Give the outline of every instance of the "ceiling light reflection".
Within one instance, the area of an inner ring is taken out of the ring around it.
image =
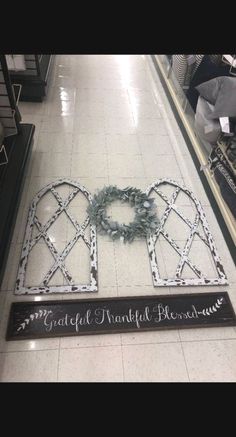
[[[29,344],[30,348],[31,349],[35,349],[36,345],[36,342],[34,341],[30,341],[30,346]]]
[[[121,56],[117,56],[118,65],[119,71],[120,69],[121,79],[123,84],[128,91],[129,95],[130,104],[131,104],[135,127],[137,127],[138,121],[138,106],[134,97],[134,95],[132,92],[132,88],[130,84],[132,80],[132,74],[130,62],[130,57],[127,55],[119,55]]]
[[[41,301],[42,299],[42,297],[38,296],[37,295],[34,299],[34,301]]]
[[[68,93],[65,88],[61,87],[60,88],[60,100],[69,100],[69,96]]]

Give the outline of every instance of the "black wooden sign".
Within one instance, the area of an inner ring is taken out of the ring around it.
[[[124,332],[181,328],[228,326],[236,325],[236,317],[227,292],[204,293],[174,295],[148,296],[101,299],[88,299],[36,302],[21,302],[13,303],[11,307],[6,338],[8,340],[47,337],[93,334],[120,333]]]

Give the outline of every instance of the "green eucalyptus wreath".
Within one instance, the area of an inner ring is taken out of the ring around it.
[[[86,208],[90,218],[91,224],[96,225],[99,233],[104,235],[106,234],[110,235],[113,240],[118,239],[124,242],[132,242],[135,237],[146,237],[155,230],[159,223],[156,213],[156,206],[154,203],[154,199],[146,197],[148,196],[140,190],[132,187],[128,187],[124,189],[120,189],[115,186],[106,186],[93,196],[92,203]],[[132,208],[134,206],[135,213],[135,217],[133,221],[128,224],[120,224],[116,221],[110,220],[106,213],[106,207],[115,200],[119,200],[122,202],[128,202]]]

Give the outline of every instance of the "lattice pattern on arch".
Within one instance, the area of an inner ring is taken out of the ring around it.
[[[21,256],[16,283],[15,294],[59,293],[84,292],[97,292],[97,255],[96,230],[95,226],[91,225],[88,215],[81,226],[68,209],[70,203],[78,193],[82,192],[90,203],[92,198],[88,190],[77,182],[66,179],[60,179],[53,183],[49,184],[39,191],[32,201],[30,206],[24,241]],[[54,259],[53,265],[49,268],[40,285],[29,287],[25,286],[25,278],[28,260],[31,251],[42,237]],[[67,256],[79,239],[82,238],[84,242],[89,249],[90,253],[90,284],[84,285],[75,284],[72,276],[65,265],[65,260]],[[49,237],[48,230],[63,212],[64,212],[76,230],[74,237],[67,243],[63,251],[60,254]],[[37,215],[37,205],[41,198],[49,192],[52,193],[58,205],[57,209],[43,226]],[[66,281],[66,285],[60,285],[50,286],[49,282],[58,269],[61,271]],[[59,185],[67,185],[73,187],[72,191],[64,201],[56,189]],[[85,230],[90,224],[90,242],[85,234]],[[34,225],[39,233],[34,237],[32,237]]]
[[[215,245],[203,208],[192,192],[185,187],[168,178],[157,180],[147,188],[146,193],[149,196],[153,190],[165,202],[166,206],[164,212],[160,218],[160,224],[153,234],[147,240],[148,250],[154,286],[187,286],[210,285],[223,285],[228,284],[226,275],[218,254]],[[179,260],[176,266],[175,274],[173,278],[161,278],[158,266],[158,261],[155,246],[161,234],[172,248],[179,256]],[[208,249],[212,257],[217,273],[217,277],[213,278],[207,278],[202,272],[200,268],[191,261],[191,255],[190,251],[195,235],[198,236]],[[189,234],[183,249],[178,246],[177,242],[173,240],[165,229],[169,216],[172,211],[182,220],[186,223],[189,228]],[[181,208],[176,205],[176,200],[181,191],[187,195],[193,201],[196,211],[194,222],[190,220],[181,212]],[[169,199],[161,190],[161,186],[167,184],[174,187],[175,189]],[[193,278],[182,278],[183,271],[185,264],[193,271]],[[204,234],[198,230],[201,223]]]

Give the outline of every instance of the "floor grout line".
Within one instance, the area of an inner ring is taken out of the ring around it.
[[[61,347],[61,338],[59,338],[58,352],[58,356],[57,369],[56,379],[58,383],[59,369],[60,363]]]
[[[25,350],[11,351],[13,350],[5,351],[0,351],[0,354],[9,354],[20,353],[24,353],[41,352],[54,351],[58,351],[58,348],[45,348],[43,349],[37,349],[27,350],[23,349]]]
[[[184,359],[185,366],[189,382],[191,382],[190,376],[189,374],[187,362],[184,350],[181,339],[180,342],[182,352]]]
[[[122,340],[122,334],[120,334],[121,347],[121,351],[122,365],[123,378],[123,382],[126,382],[125,370],[124,357],[123,345]]]
[[[203,343],[210,342],[227,341],[231,341],[236,342],[236,334],[235,337],[229,338],[218,338],[202,339],[190,340],[154,341],[141,342],[129,343],[122,343],[122,338],[120,344],[115,343],[115,344],[88,345],[80,346],[63,347],[53,348],[47,348],[27,350],[28,349],[16,350],[12,350],[0,351],[0,354],[9,354],[25,352],[38,352],[55,351],[71,349],[77,350],[82,349],[86,349],[97,348],[95,349],[104,348],[116,347],[125,346],[132,347],[154,345],[160,345],[167,344],[165,345],[173,344],[177,344],[181,343],[181,345],[185,343],[199,343],[199,342]],[[121,336],[126,334],[126,332],[122,333],[116,333]],[[128,333],[131,334],[135,334],[138,332],[136,331]],[[156,332],[155,330],[148,332]],[[144,331],[138,331],[141,332],[146,332]],[[68,338],[66,337],[61,337],[62,338]],[[54,337],[54,338],[60,338],[58,337]],[[75,336],[71,336],[74,338]],[[58,363],[59,366],[59,360]]]

